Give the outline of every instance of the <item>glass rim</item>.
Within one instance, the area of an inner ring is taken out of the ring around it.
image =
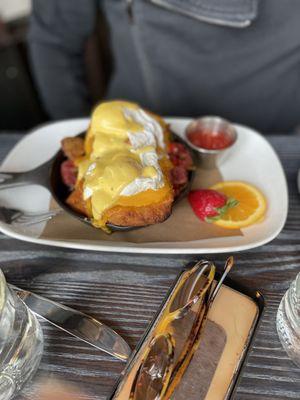
[[[3,273],[2,269],[0,269],[0,319],[1,317],[6,304],[7,298],[7,285],[5,277]]]

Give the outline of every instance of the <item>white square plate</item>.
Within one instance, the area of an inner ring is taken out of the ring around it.
[[[288,195],[285,175],[277,155],[266,139],[256,132],[240,125],[236,125],[238,133],[238,139],[229,158],[219,167],[224,180],[240,180],[249,182],[262,189],[267,199],[268,207],[266,217],[261,223],[242,229],[243,236],[219,237],[194,241],[137,243],[128,242],[98,241],[88,241],[49,239],[39,237],[44,228],[44,224],[40,224],[29,227],[12,227],[0,221],[0,231],[10,236],[26,241],[49,245],[90,250],[136,253],[193,254],[232,252],[244,250],[260,246],[270,241],[277,236],[283,227],[286,220],[288,207]],[[1,167],[1,171],[23,171],[32,169],[50,159],[59,150],[61,139],[67,136],[73,136],[87,129],[90,119],[75,119],[49,124],[38,128],[23,138],[8,154]],[[0,205],[22,209],[28,211],[45,211],[49,209],[51,195],[46,189],[35,185],[21,187],[0,191]],[[184,130],[190,120],[181,118],[167,118],[172,130],[182,137]]]

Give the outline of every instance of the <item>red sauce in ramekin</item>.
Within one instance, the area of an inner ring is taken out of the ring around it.
[[[199,127],[198,129],[196,128],[187,133],[187,137],[190,142],[195,146],[201,148],[209,150],[219,150],[224,149],[228,147],[232,144],[234,140],[231,135],[226,132],[221,130],[219,131],[213,131]]]

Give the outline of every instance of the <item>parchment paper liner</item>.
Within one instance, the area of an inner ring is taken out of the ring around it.
[[[110,235],[107,234],[98,229],[86,225],[65,213],[60,214],[48,222],[40,237],[46,239],[86,241],[99,241],[140,243],[167,242],[180,242],[193,241],[218,237],[241,236],[242,232],[239,230],[224,229],[215,225],[202,222],[195,216],[186,197],[175,205],[171,216],[165,222],[129,232],[116,232]],[[212,170],[203,170],[198,167],[197,168],[193,185],[193,189],[202,188],[207,188],[214,184],[223,180],[220,171],[216,169]],[[57,207],[53,199],[51,201],[51,208]]]

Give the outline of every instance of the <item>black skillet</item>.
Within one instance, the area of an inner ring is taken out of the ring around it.
[[[70,189],[63,183],[61,175],[61,164],[67,159],[61,149],[49,161],[32,170],[17,173],[15,172],[0,172],[0,190],[20,186],[32,184],[40,185],[48,189],[59,206],[69,214],[83,222],[92,226],[91,219],[74,210],[65,202],[70,193]],[[194,174],[192,169],[188,174],[188,182],[177,197],[175,199],[174,204],[182,198],[189,192]],[[147,226],[121,226],[108,223],[107,226],[112,232],[117,231],[128,231]],[[195,156],[193,152],[183,140],[179,136],[172,132],[173,141],[183,143],[190,153],[192,157],[193,161],[195,161]],[[77,136],[84,137],[85,133],[82,133]],[[169,214],[166,219],[171,215]]]

